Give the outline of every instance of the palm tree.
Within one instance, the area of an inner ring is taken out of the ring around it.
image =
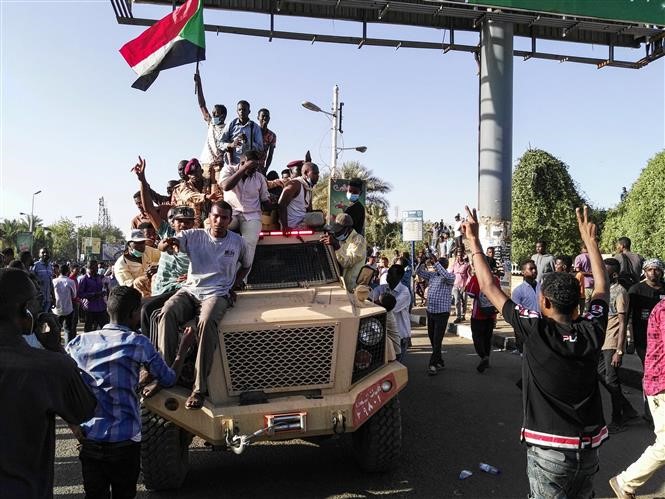
[[[377,205],[387,210],[389,203],[384,195],[391,191],[392,187],[390,183],[377,176],[373,175],[373,171],[365,167],[357,161],[344,162],[337,170],[339,178],[347,179],[358,178],[364,181],[366,186],[366,204],[368,208],[373,205]],[[326,172],[321,175],[317,184],[314,188],[314,208],[327,211],[328,199],[328,187],[330,176],[330,172]]]
[[[15,219],[4,219],[0,225],[0,236],[3,242],[3,246],[11,247],[15,249],[17,248],[17,237],[18,233],[24,230],[22,226],[21,222]]]
[[[25,228],[22,230],[30,230],[30,226],[32,229],[34,231],[39,227],[43,225],[43,220],[39,217],[35,215],[31,215],[25,214],[21,221],[21,225]],[[32,218],[32,226],[30,223]]]

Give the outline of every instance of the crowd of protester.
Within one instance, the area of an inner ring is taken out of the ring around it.
[[[200,77],[196,75],[197,97],[207,131],[200,159],[180,160],[163,196],[151,188],[147,178],[147,161],[140,157],[132,169],[139,187],[133,198],[139,213],[128,222],[131,229],[124,251],[114,262],[52,262],[48,248],[40,248],[35,262],[31,253],[4,249],[0,274],[0,394],[15,403],[15,410],[3,415],[2,424],[15,429],[0,449],[0,489],[10,497],[49,497],[53,486],[54,413],[65,419],[80,442],[80,456],[87,497],[134,496],[140,467],[141,425],[136,387],[146,398],[177,381],[186,355],[196,348],[193,385],[184,407],[193,411],[204,406],[219,324],[251,272],[261,231],[281,229],[285,236],[313,225],[324,226],[324,216],[313,211],[313,193],[320,171],[307,155],[279,171],[270,170],[278,136],[269,128],[270,110],[259,109],[258,124],[250,119],[250,104],[242,99],[236,106],[237,117],[226,124],[227,107],[217,104],[208,112]],[[508,297],[499,284],[506,271],[492,248],[481,248],[475,210],[447,225],[442,220],[433,224],[427,246],[416,255],[395,251],[392,258],[368,246],[364,236],[365,210],[360,200],[364,183],[352,178],[346,191],[350,206],[325,225],[319,241],[333,249],[346,290],[368,284],[370,299],[386,309],[386,328],[398,360],[403,361],[411,342],[410,313],[416,297],[426,309],[428,335],[432,349],[426,373],[436,376],[445,366],[441,348],[452,312],[458,325],[467,321],[467,298],[471,298],[470,326],[480,374],[490,368],[491,341],[499,312],[513,328],[523,359],[523,378],[518,385],[527,392],[522,440],[527,444],[528,474],[533,497],[593,497],[593,477],[598,467],[598,448],[610,433],[626,430],[627,423],[641,415],[623,395],[617,372],[625,352],[634,350],[644,364],[644,416],[655,427],[656,441],[636,463],[610,481],[618,497],[630,497],[665,461],[665,377],[661,374],[665,355],[665,289],[662,261],[632,253],[630,238],[618,239],[615,256],[602,260],[593,223],[578,212],[581,243],[579,255],[550,255],[546,241],[535,241],[533,257],[520,263],[523,281]],[[610,392],[612,420],[605,426],[598,383]],[[537,369],[542,359],[550,359],[552,369]],[[27,443],[34,452],[20,451]]]

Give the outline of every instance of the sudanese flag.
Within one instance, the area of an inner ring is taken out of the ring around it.
[[[203,20],[203,0],[188,0],[183,5],[150,27],[135,39],[127,43],[119,50],[127,62],[140,77],[131,86],[144,91],[148,89],[158,76],[160,71],[190,63],[205,60],[205,36]]]

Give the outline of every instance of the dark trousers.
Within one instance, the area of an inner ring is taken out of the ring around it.
[[[165,293],[142,299],[141,320],[141,333],[146,336],[151,337],[150,324],[150,319],[153,312],[162,307],[170,297],[174,295],[176,291]]]
[[[86,499],[107,499],[111,497],[115,499],[135,498],[136,494],[136,486],[140,470],[140,443],[131,441],[112,443],[105,443],[86,440],[82,443],[79,457],[82,465],[82,474]]]
[[[61,328],[66,334],[66,339],[67,343],[73,339],[76,335],[76,327],[73,320],[74,318],[74,310],[70,314],[66,315],[58,315],[58,322]]]
[[[612,358],[616,350],[613,349],[609,350],[602,350],[599,360],[598,371],[600,383],[610,392],[612,408],[612,422],[620,425],[624,419],[623,415],[630,415],[636,412],[629,402],[625,397],[622,392],[617,369],[612,366]]]
[[[475,350],[479,357],[484,358],[489,357],[492,350],[492,336],[495,322],[494,319],[477,319],[471,318],[470,327],[471,325],[472,337]]]
[[[427,320],[428,334],[432,348],[432,352],[429,363],[430,366],[434,366],[438,364],[443,364],[441,349],[442,343],[447,326],[450,314],[449,312],[441,313],[433,313],[427,312]]]
[[[84,328],[84,332],[87,332],[100,329],[109,322],[109,318],[107,312],[105,311],[96,312],[86,311],[85,321]]]
[[[641,361],[644,370],[646,352],[646,346],[639,346],[635,345],[635,353],[637,354]],[[649,406],[647,398],[643,394],[644,408],[644,414],[645,418],[651,421],[653,420]]]

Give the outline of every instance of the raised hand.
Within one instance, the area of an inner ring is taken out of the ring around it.
[[[467,215],[465,220],[461,226],[461,231],[463,235],[466,239],[478,239],[479,235],[479,226],[477,212],[475,208],[472,210],[467,206],[465,206],[465,210]]]
[[[139,155],[138,158],[138,162],[132,167],[131,171],[135,173],[137,176],[138,180],[142,182],[145,181],[145,176],[146,160],[144,159]]]
[[[584,205],[582,211],[580,208],[576,208],[576,213],[578,224],[579,229],[582,240],[586,243],[588,243],[592,241],[596,241],[597,232],[597,228],[593,221],[589,220],[588,211],[589,210],[587,205]]]

